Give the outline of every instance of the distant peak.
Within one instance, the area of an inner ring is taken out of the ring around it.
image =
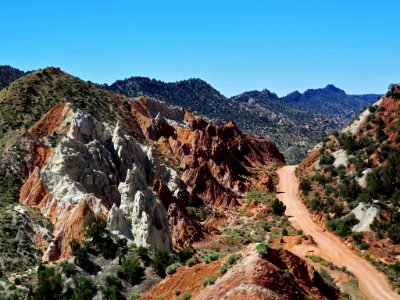
[[[345,93],[344,91],[338,88],[332,84],[329,84],[323,89],[326,90],[334,92]]]
[[[284,97],[297,97],[303,95],[298,91],[296,90],[290,93],[286,96]]]

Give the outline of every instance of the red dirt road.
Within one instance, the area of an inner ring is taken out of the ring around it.
[[[340,238],[329,232],[322,229],[316,224],[312,220],[306,207],[298,197],[298,181],[294,173],[296,166],[286,166],[278,170],[279,180],[279,192],[278,197],[286,206],[286,210],[285,214],[290,217],[291,223],[295,228],[303,230],[304,233],[312,236],[317,245],[319,256],[320,256],[338,266],[344,266],[355,275],[359,282],[359,286],[361,291],[366,298],[370,300],[392,300],[400,299],[400,297],[396,292],[392,290],[387,281],[386,277],[367,261],[361,258],[354,253],[340,240]]]

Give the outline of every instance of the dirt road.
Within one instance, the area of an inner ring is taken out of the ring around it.
[[[359,282],[359,286],[361,291],[368,300],[391,300],[400,299],[399,295],[391,289],[384,275],[377,271],[370,263],[353,253],[338,237],[327,231],[323,231],[318,225],[313,222],[305,206],[298,197],[298,181],[294,174],[295,166],[286,166],[278,170],[278,174],[280,179],[278,197],[286,206],[286,210],[285,214],[290,217],[292,224],[295,228],[303,230],[304,233],[312,236],[317,245],[318,251],[318,255],[333,263],[338,266],[344,266],[355,275]]]

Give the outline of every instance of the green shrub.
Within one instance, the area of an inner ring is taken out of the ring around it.
[[[260,224],[261,228],[265,231],[269,232],[271,230],[270,226],[267,222],[263,221],[262,221],[258,224]]]
[[[211,276],[207,278],[203,281],[203,286],[206,286],[214,283],[217,279],[218,278],[214,275],[212,276]]]
[[[176,299],[179,300],[189,300],[191,298],[191,294],[187,292],[186,292],[180,297]]]
[[[400,242],[400,223],[396,223],[398,224],[391,225],[391,226],[388,230],[388,236],[394,244],[399,244]]]
[[[174,292],[175,295],[178,296],[179,296],[181,292],[180,291],[179,289],[176,289]]]
[[[361,232],[353,232],[352,234],[352,238],[355,242],[360,243],[361,243],[363,237],[363,233]]]
[[[177,263],[175,263],[170,265],[166,268],[165,273],[168,275],[174,274],[179,266]]]
[[[185,263],[185,265],[190,267],[196,264],[197,264],[197,259],[195,258],[192,258],[188,259]]]
[[[268,246],[264,243],[260,243],[256,246],[256,250],[257,250],[259,254],[263,255],[267,254],[268,250]]]
[[[222,275],[226,273],[228,269],[228,267],[227,263],[226,263],[222,265],[220,269],[220,274]]]
[[[137,293],[135,293],[131,295],[130,298],[131,300],[135,300],[141,297],[141,295]]]
[[[97,288],[91,280],[84,276],[74,276],[73,281],[74,279],[75,287],[72,298],[74,300],[90,300],[95,296],[97,292]]]
[[[207,254],[202,257],[205,263],[207,264],[211,262],[219,259],[219,253],[214,251],[212,252]]]
[[[140,264],[139,260],[137,258],[133,257],[134,258],[128,258],[124,260],[123,261],[121,267],[118,268],[117,273],[118,277],[124,279],[125,279],[133,285],[140,283],[144,274],[144,271]]]
[[[345,237],[352,233],[351,228],[351,227],[356,224],[357,220],[354,215],[355,214],[350,214],[350,215],[340,219],[336,219],[327,221],[327,226],[330,230],[335,232],[337,234],[342,237]]]
[[[282,227],[282,232],[281,230],[282,236],[287,236],[288,234],[288,232],[285,226],[283,229]]]
[[[160,295],[156,297],[155,300],[163,300],[163,297]]]
[[[239,253],[237,254],[233,254],[228,257],[228,263],[229,265],[233,265],[241,256],[241,254]]]
[[[309,180],[307,179],[301,179],[299,186],[300,190],[302,190],[304,195],[308,195],[308,194],[311,190],[311,185]]]
[[[75,274],[76,274],[77,270],[75,265],[71,263],[65,262],[61,265],[63,273],[68,277],[68,278]]]
[[[118,278],[113,275],[107,275],[105,279],[107,287],[102,287],[101,291],[105,299],[113,300],[117,300],[123,298],[121,293],[120,291],[123,287],[122,283]]]
[[[359,249],[364,250],[368,249],[370,246],[369,244],[363,241],[358,245]]]
[[[151,260],[148,254],[148,252],[147,248],[143,247],[144,246],[139,246],[136,251],[137,255],[142,259],[145,265],[145,266],[149,266],[151,262]]]
[[[170,264],[171,260],[169,253],[160,249],[156,248],[155,248],[153,252],[153,260],[151,264],[154,270],[159,276],[163,278],[166,276],[165,271],[167,266]]]
[[[370,105],[368,108],[369,112],[374,113],[376,111],[377,107],[374,105]]]
[[[70,241],[70,245],[72,250],[72,254],[75,258],[74,257],[75,264],[83,267],[87,264],[89,259],[88,252],[86,247],[81,245],[82,244],[78,241],[79,240],[73,239]]]
[[[280,200],[276,199],[274,199],[274,201],[272,203],[272,212],[274,215],[281,216],[283,215],[286,209],[286,206]]]
[[[193,249],[190,247],[188,247],[184,249],[178,253],[178,256],[181,263],[183,263],[187,261],[188,259],[192,257],[193,253]]]
[[[327,155],[323,155],[320,159],[320,164],[325,165],[332,165],[334,163],[335,159],[335,157],[334,156],[330,154],[325,154]]]

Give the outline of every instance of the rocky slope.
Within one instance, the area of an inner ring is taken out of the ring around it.
[[[363,252],[368,251],[368,257],[399,287],[400,275],[396,267],[399,263],[396,253],[400,252],[400,207],[398,187],[400,182],[400,150],[399,146],[400,138],[400,86],[393,84],[386,95],[359,115],[350,125],[330,136],[316,146],[299,166],[298,173],[301,179],[300,187],[303,191],[303,198],[310,210],[314,212],[316,219],[324,226],[347,239],[350,245],[357,251]]]
[[[270,249],[264,254],[258,254],[255,244],[251,244],[246,247],[239,259],[228,268],[226,273],[220,275],[220,269],[224,262],[223,260],[214,262],[208,265],[198,265],[193,268],[179,268],[176,274],[169,276],[153,288],[140,299],[153,299],[159,295],[166,299],[175,299],[174,291],[178,290],[182,292],[190,291],[191,299],[262,299],[266,300],[285,299],[302,299],[306,298],[319,299],[339,299],[340,295],[338,291],[327,285],[314,268],[301,259],[287,251]],[[204,286],[203,281],[213,275],[216,279],[215,283]]]

